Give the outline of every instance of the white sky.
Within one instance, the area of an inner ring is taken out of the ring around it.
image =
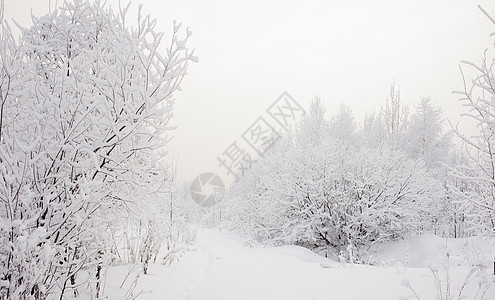
[[[402,101],[412,106],[423,96],[430,96],[436,104],[444,109],[446,117],[456,122],[463,109],[451,91],[463,88],[457,63],[461,60],[480,62],[484,49],[492,47],[494,41],[488,35],[495,31],[495,27],[476,7],[478,3],[495,16],[495,0],[427,0],[405,1],[390,0],[326,1],[246,1],[187,1],[175,0],[163,1],[141,0],[133,2],[133,7],[142,2],[144,12],[157,19],[159,28],[169,36],[174,18],[190,28],[193,32],[189,46],[195,49],[201,63],[191,65],[182,86],[183,92],[176,94],[175,116],[173,122],[178,128],[171,146],[171,155],[179,156],[179,179],[190,179],[203,172],[214,172],[228,181],[225,170],[218,167],[217,157],[251,125],[282,92],[286,91],[306,109],[314,95],[319,95],[326,104],[328,115],[342,102],[352,107],[358,120],[362,119],[365,112],[377,111],[388,96],[391,81],[400,86]],[[49,0],[5,0],[6,17],[26,26],[30,24],[30,7],[35,15],[47,13]],[[117,7],[119,1],[109,0],[108,4]]]

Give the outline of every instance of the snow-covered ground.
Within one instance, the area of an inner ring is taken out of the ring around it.
[[[197,243],[192,251],[187,252],[177,261],[170,266],[157,263],[150,266],[149,275],[141,275],[135,287],[131,288],[140,269],[130,272],[130,266],[114,267],[108,270],[105,292],[109,299],[123,299],[131,293],[139,299],[200,300],[239,300],[243,299],[268,300],[281,299],[285,300],[358,299],[398,299],[410,297],[414,293],[403,284],[407,281],[421,299],[435,299],[437,291],[432,273],[429,267],[430,263],[439,266],[443,264],[445,249],[450,253],[451,265],[449,272],[452,293],[457,300],[458,291],[470,268],[463,264],[476,258],[482,259],[485,266],[484,274],[485,280],[493,281],[493,258],[495,254],[494,241],[480,239],[467,239],[447,240],[431,235],[426,235],[375,247],[372,259],[379,262],[379,266],[356,265],[344,264],[319,256],[304,248],[295,246],[271,247],[250,247],[245,245],[240,237],[228,232],[208,229],[198,229]],[[467,299],[474,299],[480,278],[476,277],[467,287],[464,293]],[[495,288],[493,285],[487,293],[489,299],[495,299]],[[445,286],[446,274],[441,272],[439,277]]]

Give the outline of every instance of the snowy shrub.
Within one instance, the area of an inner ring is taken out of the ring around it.
[[[247,201],[241,201],[247,206],[242,209],[248,211],[247,220],[254,219],[256,234],[264,238],[273,239],[282,243],[325,244],[344,249],[349,245],[366,246],[378,240],[391,240],[399,238],[410,232],[418,231],[422,220],[428,212],[428,204],[436,200],[440,196],[435,189],[438,183],[432,179],[420,161],[410,160],[404,154],[387,148],[357,150],[345,144],[335,143],[311,150],[306,149],[288,158],[289,161],[273,163],[269,169],[265,160],[263,169],[268,169],[266,174],[257,174],[259,179],[247,194]]]
[[[466,264],[461,266],[452,264],[450,254],[446,249],[442,249],[442,262],[438,265],[430,265],[430,270],[435,288],[435,298],[432,294],[426,299],[449,300],[471,299],[475,300],[492,299],[490,293],[495,281],[491,272],[490,268],[486,269],[486,264],[481,260],[468,261]],[[411,285],[407,279],[403,279],[402,285],[410,290],[414,294],[409,299],[414,297],[418,300],[423,299]]]
[[[288,138],[280,142],[263,157],[262,162],[249,171],[231,190],[230,208],[233,212],[231,217],[241,224],[239,229],[258,239],[281,244],[301,244],[311,247],[332,246],[337,254],[341,251],[346,252],[348,247],[357,247],[356,257],[374,242],[392,240],[423,230],[434,216],[437,203],[445,198],[443,185],[434,178],[421,159],[411,159],[402,151],[386,144],[373,148],[357,148],[345,140],[336,140],[330,135],[325,135],[326,126],[319,124],[325,122],[316,108],[312,107],[308,119],[302,120],[300,129],[295,134],[298,138],[294,140]],[[315,129],[320,132],[306,133]],[[335,125],[330,127],[341,128]],[[320,105],[317,101],[314,105]]]
[[[137,26],[131,29],[125,23],[127,8],[120,9],[117,14],[97,3],[77,0],[64,3],[62,7],[45,16],[33,19],[33,26],[23,30],[19,44],[15,44],[7,24],[2,20],[2,31],[0,49],[1,112],[0,121],[0,264],[0,298],[44,299],[53,293],[62,294],[77,282],[76,276],[81,269],[89,269],[99,280],[101,265],[112,253],[111,235],[128,230],[124,218],[143,213],[135,208],[146,209],[163,188],[156,188],[165,177],[159,161],[164,155],[159,151],[167,142],[168,122],[172,116],[172,97],[185,74],[188,62],[196,58],[184,47],[190,32],[182,40],[177,36],[181,25],[175,25],[171,44],[164,57],[157,53],[163,35],[154,31],[156,21],[139,16]],[[156,251],[155,237],[159,232],[152,216],[144,220],[146,236],[153,236],[141,250],[143,258]]]

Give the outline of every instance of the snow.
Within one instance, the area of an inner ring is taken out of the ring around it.
[[[440,251],[435,245],[446,241],[452,251],[460,255],[473,255],[474,251],[480,255],[494,255],[494,241],[478,238],[447,240],[431,235],[420,236],[374,248],[376,257],[388,261],[380,266],[342,264],[315,254],[309,250],[298,246],[266,247],[253,247],[246,245],[240,237],[230,232],[207,229],[198,229],[197,242],[193,248],[170,266],[157,263],[150,265],[149,275],[141,275],[134,290],[134,295],[141,293],[137,299],[204,300],[241,300],[246,299],[267,300],[282,299],[286,300],[361,299],[395,300],[412,296],[412,292],[407,287],[407,282],[422,299],[434,299],[436,294],[435,283],[428,264],[439,256]],[[105,290],[108,299],[123,299],[131,283],[139,272],[139,268],[128,277],[122,289],[118,288],[129,271],[129,265],[109,268]],[[468,270],[467,266],[451,268],[452,288],[456,292]],[[472,296],[476,289],[475,285],[469,287],[465,295]],[[495,279],[488,267],[486,273],[488,278]],[[409,256],[409,263],[404,266],[402,259]],[[492,285],[491,295],[495,295],[495,290]]]
[[[492,266],[495,255],[495,240],[482,237],[476,237],[452,239],[445,239],[429,233],[402,240],[374,246],[369,250],[374,253],[370,259],[374,263],[401,264],[408,267],[423,268],[428,268],[431,264],[438,265],[443,259],[444,253],[448,252],[450,256],[452,265],[465,265],[466,261],[481,260],[487,268]]]

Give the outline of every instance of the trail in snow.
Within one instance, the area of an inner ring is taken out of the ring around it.
[[[191,296],[196,292],[198,288],[205,279],[209,272],[212,259],[211,255],[197,244],[197,249],[198,253],[203,257],[199,266],[198,266],[196,275],[194,275],[187,288],[184,294],[187,300],[191,299]]]
[[[288,300],[372,299],[387,300],[411,296],[412,292],[400,284],[406,278],[422,299],[434,299],[436,294],[435,285],[430,271],[427,267],[412,268],[401,265],[383,267],[377,267],[362,265],[344,265],[317,255],[305,248],[293,246],[254,248],[245,246],[240,238],[230,233],[206,229],[199,229],[195,251],[187,252],[181,259],[170,266],[155,264],[150,266],[149,275],[142,275],[134,293],[145,291],[138,299],[153,300],[157,299],[178,300]],[[459,286],[468,269],[461,267],[451,271],[452,285],[453,291]],[[114,269],[109,273],[119,285],[122,277],[122,270]],[[406,255],[398,252],[399,247],[395,245],[393,249],[400,256]],[[474,295],[474,290],[465,295]],[[110,296],[109,299],[122,299]],[[408,250],[413,251],[414,245]]]
[[[399,283],[405,278],[404,269],[392,268],[377,268],[365,266],[345,266],[325,258],[318,256],[304,248],[292,246],[281,247],[251,248],[245,247],[239,238],[231,234],[212,230],[201,230],[198,236],[198,245],[207,252],[209,257],[213,259],[210,263],[210,269],[203,281],[189,299],[194,300],[214,299],[219,300],[246,299],[267,300],[282,299],[286,300],[319,299],[370,299],[370,295],[377,295],[376,299],[396,299],[400,296],[408,296],[409,292]],[[405,272],[413,272],[416,278],[427,274],[427,270],[408,270]],[[327,267],[322,269],[322,263]]]

